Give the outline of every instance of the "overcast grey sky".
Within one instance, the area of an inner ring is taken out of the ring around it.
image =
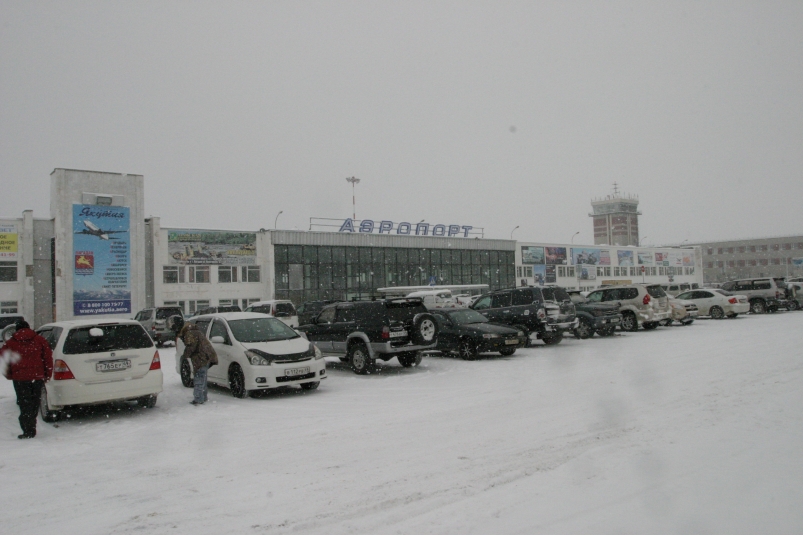
[[[279,227],[307,229],[309,217],[350,217],[351,187],[344,178],[357,176],[357,218],[485,226],[487,237],[514,238],[533,241],[566,242],[579,230],[575,243],[593,243],[590,199],[608,194],[614,181],[641,199],[641,233],[649,244],[803,233],[803,2],[675,2],[467,2],[76,2],[5,2],[0,3],[0,216],[17,216],[28,207],[39,217],[49,217],[49,173],[56,167],[143,174],[146,182],[146,213],[161,217],[164,226],[245,229],[271,228],[280,209]]]

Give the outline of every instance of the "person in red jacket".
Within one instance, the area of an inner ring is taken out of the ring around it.
[[[5,377],[13,382],[20,411],[19,421],[23,434],[19,435],[19,439],[33,438],[36,434],[36,421],[42,388],[52,375],[53,366],[52,351],[47,341],[30,328],[27,322],[21,320],[16,323],[16,331],[13,335],[0,349],[0,361],[3,365]]]

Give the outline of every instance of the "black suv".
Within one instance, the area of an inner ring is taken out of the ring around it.
[[[622,316],[619,312],[619,307],[618,303],[611,303],[591,302],[578,291],[569,291],[568,293],[575,305],[576,313],[578,320],[578,326],[574,330],[574,334],[577,338],[585,339],[593,336],[595,332],[601,336],[611,336],[615,334],[616,327],[621,323]]]
[[[562,288],[555,286],[527,287],[494,291],[479,298],[470,307],[482,314],[494,323],[512,326],[526,333],[528,342],[533,332],[548,345],[558,344],[563,338],[564,332],[574,330],[578,324],[575,314],[575,307],[566,291]]]
[[[401,298],[370,301],[342,302],[325,306],[310,324],[300,325],[297,330],[305,333],[306,337],[318,347],[324,355],[339,356],[343,362],[348,362],[355,373],[365,374],[373,372],[376,358],[387,361],[396,356],[402,366],[407,367],[420,363],[422,350],[435,349],[437,344],[438,326],[434,317],[428,312],[420,298]]]
[[[295,309],[297,310],[299,325],[309,324],[320,312],[324,306],[338,302],[335,300],[321,300],[319,301],[309,301],[304,303]]]

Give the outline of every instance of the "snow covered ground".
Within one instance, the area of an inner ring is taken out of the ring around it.
[[[700,320],[691,325],[582,341],[568,338],[559,346],[520,350],[511,357],[491,356],[471,363],[448,357],[427,357],[419,369],[403,369],[393,360],[368,377],[355,376],[336,359],[329,362],[329,377],[316,392],[285,391],[254,399],[236,400],[224,389],[212,389],[208,405],[190,406],[191,391],[182,387],[174,368],[174,350],[161,350],[166,385],[154,410],[125,406],[98,408],[60,423],[58,428],[40,422],[35,440],[18,441],[17,408],[10,380],[0,382],[0,532],[18,534],[229,533],[486,534],[803,533],[803,356],[800,332],[803,313],[780,313],[718,321]]]

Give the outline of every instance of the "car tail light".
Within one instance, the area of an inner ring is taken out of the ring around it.
[[[381,339],[389,339],[390,337],[390,331],[388,326],[384,326],[382,329]]]
[[[644,305],[648,305],[650,303],[651,299],[650,295],[646,293],[643,299],[643,303]]]
[[[736,297],[732,297],[727,301],[731,304],[736,304],[738,303],[738,299]]]
[[[74,375],[69,368],[66,362],[60,359],[56,359],[54,363],[53,376],[53,380],[64,380],[75,379]]]
[[[160,356],[158,350],[157,350],[154,355],[149,371],[152,370],[157,370],[161,369],[160,358]]]
[[[538,309],[536,314],[539,319],[542,320],[546,318],[546,313],[545,309],[541,308],[539,309]]]

